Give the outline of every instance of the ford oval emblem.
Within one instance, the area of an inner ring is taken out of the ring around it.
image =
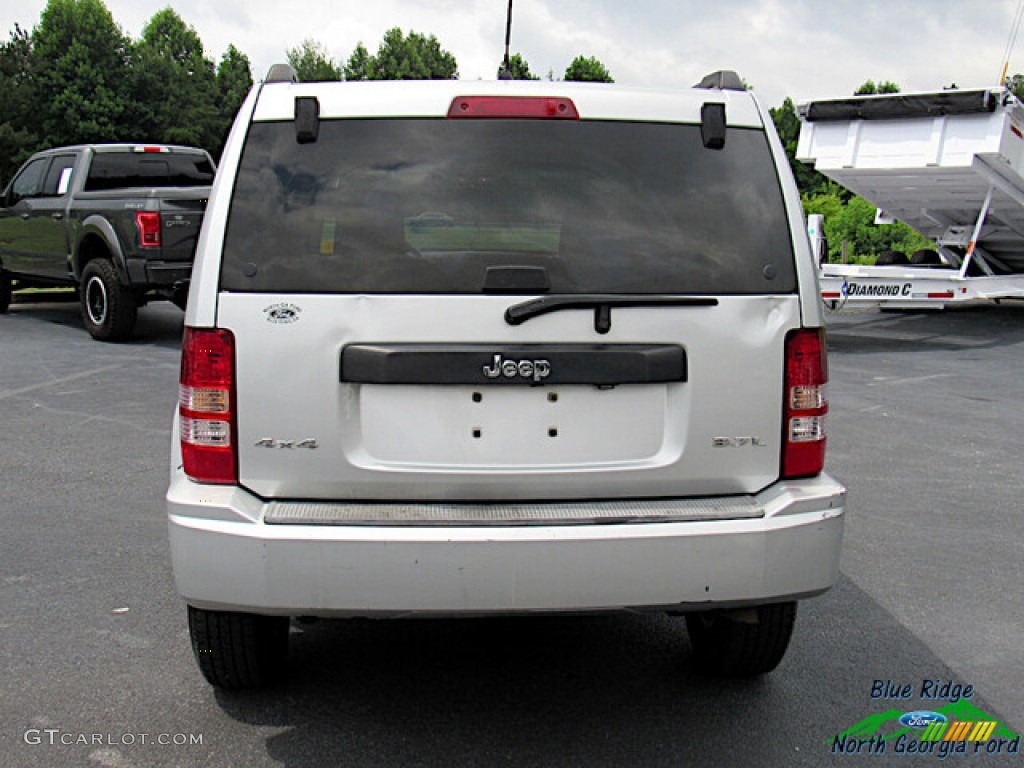
[[[287,324],[297,322],[302,311],[301,308],[295,305],[282,303],[269,306],[263,310],[269,322],[277,324]]]
[[[921,710],[906,713],[898,719],[902,725],[910,727],[923,729],[933,722],[947,722],[946,716],[940,713],[932,711]]]

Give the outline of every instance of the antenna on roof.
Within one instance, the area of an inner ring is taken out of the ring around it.
[[[514,78],[511,71],[510,50],[510,43],[512,19],[512,4],[513,0],[509,0],[508,5],[506,30],[504,59],[499,74],[499,80],[510,80]]]

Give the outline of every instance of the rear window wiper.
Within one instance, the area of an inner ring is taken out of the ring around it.
[[[534,317],[567,309],[595,309],[595,332],[602,334],[609,333],[611,326],[611,307],[679,306],[692,307],[716,306],[718,302],[717,298],[678,296],[624,295],[591,294],[580,294],[576,295],[545,296],[516,304],[508,308],[505,313],[505,321],[511,325],[519,325]]]

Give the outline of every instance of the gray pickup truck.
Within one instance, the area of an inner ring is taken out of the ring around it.
[[[214,160],[202,149],[162,145],[108,144],[56,148],[37,153],[26,162],[5,189],[0,200],[0,312],[7,312],[14,290],[71,285],[78,290],[84,324],[93,338],[112,341],[131,336],[139,308],[152,299],[168,299],[184,309],[196,243],[215,172]]]

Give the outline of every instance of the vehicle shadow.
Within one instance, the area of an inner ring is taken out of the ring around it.
[[[847,354],[889,352],[912,352],[916,350],[945,350],[961,352],[965,350],[997,347],[1024,342],[1024,301],[1004,301],[999,304],[974,304],[951,307],[943,310],[890,311],[884,312],[878,310],[826,313],[829,350]]]
[[[10,305],[9,313],[47,323],[77,329],[88,339],[88,335],[83,325],[77,295],[71,291],[54,291],[20,296]],[[155,345],[170,348],[180,348],[185,314],[176,307],[166,302],[154,302],[139,309],[137,323],[131,338],[117,344],[124,345]]]
[[[266,739],[267,753],[276,763],[294,768],[330,765],[445,766],[805,766],[819,766],[847,759],[832,750],[836,735],[893,704],[870,700],[873,680],[893,678],[919,685],[924,678],[957,678],[950,668],[846,577],[826,596],[803,604],[790,653],[775,673],[756,680],[721,680],[705,676],[693,663],[682,618],[635,616],[387,622],[322,622],[293,631],[290,678],[286,686],[263,694],[217,694],[218,704],[233,720],[286,729]],[[905,764],[905,755],[872,755],[873,764]],[[971,703],[997,718],[977,696]]]

